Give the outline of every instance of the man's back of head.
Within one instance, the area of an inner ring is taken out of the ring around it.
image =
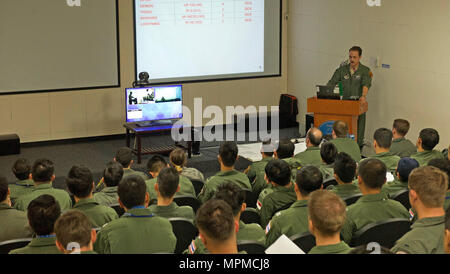
[[[412,171],[420,166],[420,165],[417,160],[410,158],[406,157],[399,160],[397,167],[398,179],[402,182],[408,182],[408,180],[409,176]]]
[[[313,166],[304,166],[297,174],[296,179],[296,183],[298,188],[300,192],[304,197],[308,196],[313,192],[322,188],[323,180],[323,176],[319,169],[317,167]]]
[[[118,149],[115,155],[115,160],[123,166],[123,168],[129,168],[131,164],[132,160],[132,151],[130,148],[126,147],[123,147]]]
[[[108,162],[105,169],[103,173],[104,182],[107,187],[116,187],[122,179],[124,173],[122,165],[117,162],[111,161],[109,162]]]
[[[167,163],[165,159],[161,156],[159,155],[155,155],[151,157],[147,163],[147,168],[151,174],[158,174],[163,168],[167,167]]]
[[[28,204],[27,214],[30,226],[35,233],[39,236],[44,236],[52,234],[54,231],[54,225],[61,213],[60,207],[58,203],[53,196],[49,195],[42,195],[31,201],[29,205]]]
[[[386,149],[390,149],[390,148],[392,144],[392,140],[393,136],[392,131],[386,128],[381,128],[377,130],[376,130],[374,134],[374,140],[379,148]]]
[[[444,172],[439,169],[435,167],[429,166],[423,166],[425,167],[420,167],[412,171],[409,177],[408,183],[410,190],[410,199],[411,205],[414,209],[417,203],[418,199],[424,207],[428,209],[439,208],[443,208],[446,193],[448,189],[448,176]]]
[[[410,128],[410,124],[407,120],[401,119],[395,119],[393,125],[393,130],[395,130],[395,133],[401,137],[404,137],[408,133]]]
[[[84,251],[88,251],[92,250],[92,245],[95,240],[96,232],[92,229],[92,225],[87,216],[80,211],[76,210],[70,210],[60,216],[57,220],[55,224],[56,244],[59,250],[60,250],[64,253],[72,253],[74,250],[67,250],[70,248],[70,244],[76,243],[80,249]]]
[[[186,165],[187,159],[186,152],[184,149],[180,148],[177,148],[171,152],[169,158],[171,163],[176,166],[180,167],[184,167]]]
[[[318,147],[321,143],[323,136],[322,132],[318,129],[316,128],[312,128],[307,132],[307,136],[306,137],[310,144],[315,147]]]
[[[348,132],[349,131],[348,126],[344,121],[340,120],[337,120],[333,125],[333,131],[336,138],[347,138]]]
[[[138,206],[148,206],[148,196],[145,181],[140,176],[136,175],[132,175],[125,178],[119,183],[118,188],[118,194],[120,203],[128,210]]]
[[[226,183],[218,187],[217,191],[214,197],[216,199],[225,201],[225,202],[231,206],[233,213],[234,216],[238,216],[241,213],[242,207],[245,201],[245,191],[243,190],[235,184],[231,183]]]
[[[27,159],[25,159],[21,158],[23,159],[17,159],[12,168],[12,171],[17,179],[21,181],[28,179],[30,179],[29,178],[31,171],[31,165]]]
[[[386,181],[387,168],[385,164],[381,161],[377,159],[366,159],[361,162],[359,167],[358,174],[359,177],[362,181],[365,187],[371,190],[380,190]]]
[[[165,198],[173,198],[179,188],[179,184],[180,176],[176,169],[172,167],[168,167],[170,168],[165,168],[161,170],[157,178],[158,189],[161,196]]]
[[[333,144],[329,142],[323,143],[320,149],[320,154],[323,161],[328,165],[334,163],[338,152],[336,146]]]
[[[291,170],[288,163],[282,160],[278,159],[273,159],[266,165],[265,169],[265,173],[269,181],[279,186],[286,186],[290,183],[291,171]]]
[[[428,166],[432,166],[437,168],[446,173],[449,178],[449,190],[450,188],[450,161],[447,159],[441,159],[435,158],[437,159],[433,159],[428,162]]]
[[[283,159],[292,158],[294,155],[295,147],[294,143],[290,142],[292,141],[288,139],[281,139],[278,143],[278,147],[276,151],[278,160],[279,159]]]
[[[434,129],[430,128],[426,128],[421,131],[419,135],[420,143],[420,145],[424,151],[430,151],[434,149],[439,142],[440,141],[440,137],[438,132]]]
[[[219,149],[219,155],[223,165],[230,168],[234,166],[238,156],[238,148],[235,142],[228,142],[228,141],[222,143]]]
[[[70,170],[66,179],[66,183],[69,190],[75,197],[81,198],[85,198],[91,195],[93,190],[94,185],[93,180],[93,176],[91,172],[87,167],[83,166],[79,166],[75,165]]]
[[[54,166],[53,162],[47,159],[39,159],[34,162],[32,169],[32,178],[33,180],[36,184],[47,183],[51,182],[54,177]]]
[[[321,236],[326,237],[330,237],[340,233],[341,229],[345,222],[346,218],[346,206],[342,199],[334,193],[324,190],[319,190],[312,193],[309,201],[308,202],[308,216],[310,224],[310,229],[316,237]]]
[[[352,183],[355,177],[357,165],[356,162],[351,156],[344,152],[340,152],[336,157],[336,159],[334,165],[334,172],[342,183]]]

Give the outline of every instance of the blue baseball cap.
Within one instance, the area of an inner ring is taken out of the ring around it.
[[[399,173],[400,177],[399,179],[403,181],[402,179],[403,179],[408,182],[408,178],[410,174],[414,169],[419,167],[420,166],[417,160],[410,158],[406,157],[408,158],[403,158],[398,162],[397,171]]]

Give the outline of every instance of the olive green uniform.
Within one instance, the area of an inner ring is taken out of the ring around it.
[[[337,69],[327,85],[334,86],[338,85],[341,81],[343,92],[343,99],[346,100],[350,99],[350,97],[361,97],[363,94],[363,87],[365,86],[370,89],[372,84],[372,74],[370,68],[360,63],[357,71],[352,75],[350,71],[350,64],[341,66]],[[358,144],[362,147],[364,140],[366,115],[365,113],[358,117]]]
[[[445,210],[448,210],[450,207],[450,192],[449,190],[446,194],[446,198],[444,206]]]
[[[51,236],[33,238],[31,242],[25,247],[13,250],[8,253],[10,254],[62,254],[58,249],[56,246],[56,236],[54,235],[49,235]]]
[[[194,168],[183,167],[181,174],[182,175],[186,177],[190,180],[195,180],[204,182],[204,175],[198,170]]]
[[[402,204],[396,201],[389,199],[385,193],[364,195],[356,202],[348,207],[347,208],[347,221],[342,230],[342,234],[345,242],[350,243],[351,239],[355,233],[367,225],[378,222],[387,220],[393,218],[400,218],[409,219],[410,217],[409,213]]]
[[[243,173],[236,170],[229,171],[221,171],[216,174],[208,179],[205,184],[198,196],[198,199],[203,203],[204,203],[213,197],[219,186],[223,184],[228,182],[233,183],[238,186],[242,189],[252,190],[252,187],[248,178],[246,174]]]
[[[445,254],[444,246],[445,216],[440,216],[442,217],[425,218],[417,220],[411,227],[412,230],[407,233],[397,241],[395,246],[390,250],[395,253],[404,252],[410,254]]]
[[[255,162],[250,165],[250,168],[247,174],[248,177],[250,181],[253,181],[259,173],[263,172],[263,173],[265,172],[265,168],[268,162],[269,162],[275,158],[271,157],[266,157],[259,161]]]
[[[337,138],[329,141],[336,146],[338,152],[342,152],[347,153],[351,157],[357,162],[361,161],[361,151],[358,145],[358,143],[350,138]]]
[[[276,213],[275,215],[269,223],[266,228],[266,246],[272,245],[280,236],[284,234],[288,237],[301,233],[309,232],[308,223],[308,215],[307,200],[300,200],[293,203],[290,208]]]
[[[333,186],[328,187],[327,189],[337,195],[343,199],[356,195],[361,194],[360,190],[358,186],[352,183],[349,183],[345,184]]]
[[[257,203],[257,207],[259,211],[261,218],[261,226],[266,227],[269,222],[278,209],[288,204],[294,203],[297,199],[297,197],[294,189],[294,185],[292,182],[290,187],[276,186],[271,188],[273,191],[265,196],[263,196],[263,199],[258,199]],[[268,190],[266,189],[261,193],[260,198],[264,191]]]
[[[325,182],[334,179],[334,163],[332,164],[327,164],[323,163],[319,166],[318,167],[322,174],[324,183]]]
[[[323,163],[322,160],[320,153],[320,148],[318,147],[309,147],[304,151],[295,155],[294,158],[302,165],[300,166],[312,165],[317,167],[319,166]]]
[[[23,211],[27,211],[28,206],[31,201],[37,198],[42,195],[47,194],[53,196],[59,204],[62,212],[69,210],[72,206],[72,201],[68,193],[64,190],[58,189],[53,188],[51,183],[46,183],[34,187],[31,193],[25,195],[20,197],[17,201],[14,207],[19,210]]]
[[[148,177],[144,172],[136,171],[130,168],[131,169],[123,169],[124,173],[123,175],[123,179],[129,176],[133,175],[137,175],[141,177],[145,180],[148,180]]]
[[[368,158],[373,159],[377,159],[383,162],[386,166],[389,172],[394,173],[396,171],[398,163],[401,158],[398,156],[391,154],[393,153],[387,152],[382,152],[384,153],[379,153]]]
[[[252,187],[252,191],[255,196],[255,197],[260,195],[262,192],[264,190],[269,187],[269,185],[266,180],[265,177],[265,172],[263,171],[257,174],[255,178],[251,183]]]
[[[115,187],[106,187],[99,192],[94,194],[94,200],[100,204],[102,205],[112,207],[110,206],[118,205],[118,199],[119,197],[117,192],[118,186],[113,186]]]
[[[81,199],[74,205],[73,209],[80,211],[86,215],[94,228],[99,228],[115,219],[118,219],[119,217],[116,212],[113,208],[101,205],[92,198],[86,199]]]
[[[137,207],[130,210],[118,219],[114,220],[103,227],[97,235],[97,239],[94,245],[94,250],[100,254],[140,254],[165,253],[173,253],[176,245],[176,238],[172,230],[172,226],[166,218],[155,216],[150,209]]]
[[[396,139],[394,139],[390,148],[390,152],[394,155],[396,155],[402,158],[406,157],[410,157],[413,154],[417,152],[417,149],[415,145],[409,140],[403,137]]]
[[[428,165],[428,162],[433,159],[444,159],[444,157],[442,153],[436,150],[431,150],[433,151],[429,151],[417,152],[411,155],[411,157],[419,162],[420,166],[424,166]]]
[[[255,241],[265,246],[265,234],[263,229],[257,224],[246,224],[239,220],[239,230],[236,235],[237,241]],[[182,254],[207,254],[210,252],[206,248],[203,243],[199,237],[192,241],[188,248]]]
[[[27,216],[24,212],[15,209],[6,204],[0,204],[0,242],[2,242],[16,239],[27,238],[31,238],[32,234],[31,228],[29,226]]]
[[[397,179],[395,180],[387,183],[383,185],[382,189],[383,190],[381,191],[386,193],[391,197],[399,192],[403,190],[407,190],[408,188],[408,182],[401,182],[401,181]]]
[[[174,202],[172,202],[169,206],[165,206],[151,205],[149,208],[155,215],[166,218],[183,218],[187,219],[194,220],[195,216],[195,214],[193,210],[190,206],[179,206]]]
[[[340,242],[340,243],[332,245],[320,246],[316,246],[312,248],[308,254],[348,254],[352,249],[343,241]]]
[[[9,185],[10,193],[10,198],[13,206],[15,204],[18,198],[24,195],[31,193],[34,187],[34,183],[33,180],[32,180],[26,179],[28,180],[23,180]]]
[[[179,181],[180,191],[176,192],[175,196],[180,196],[189,195],[195,197],[196,197],[196,195],[195,190],[191,181],[186,177],[181,175],[180,177],[179,175]],[[156,202],[157,198],[157,193],[155,189],[155,184],[157,184],[157,178],[153,178],[151,179],[146,181],[147,191],[148,192],[150,197],[150,201],[155,202]]]

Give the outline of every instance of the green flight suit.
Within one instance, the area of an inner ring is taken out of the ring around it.
[[[94,250],[100,254],[141,254],[164,253],[173,253],[176,245],[176,238],[173,232],[171,223],[165,218],[159,217],[153,214],[150,209],[146,208],[136,207],[128,211],[120,218],[112,221],[103,227],[97,235],[97,240],[94,245]]]
[[[389,172],[395,174],[399,160],[401,159],[400,157],[392,154],[393,153],[387,152],[382,152],[384,153],[379,153],[368,158],[371,159],[377,159],[383,162],[386,166]],[[362,160],[363,161],[366,159]]]
[[[192,181],[192,180],[196,180],[204,182],[204,175],[198,170],[194,168],[183,167],[182,172],[179,174],[188,178],[188,179]]]
[[[433,151],[428,151],[418,152],[411,155],[411,157],[419,162],[420,166],[424,166],[428,165],[428,162],[433,159],[445,159],[442,153],[436,150],[431,150]]]
[[[115,219],[118,219],[119,217],[116,212],[113,208],[101,205],[92,198],[87,199],[82,199],[74,205],[73,209],[80,211],[87,216],[91,223],[93,228],[99,228]]]
[[[444,205],[444,209],[447,210],[450,208],[450,191],[447,191],[446,195],[446,199]]]
[[[395,253],[402,252],[410,254],[445,254],[444,245],[445,219],[446,216],[418,219],[411,227],[411,231],[410,231],[397,241],[395,246],[390,250]]]
[[[119,197],[117,192],[118,186],[113,186],[115,187],[106,187],[99,192],[94,194],[94,200],[100,204],[106,206],[110,207],[113,206],[118,205],[118,199]]]
[[[263,229],[257,224],[246,224],[239,220],[239,229],[236,236],[237,241],[255,241],[265,246],[265,234]],[[182,254],[209,254],[209,251],[208,251],[199,237],[198,237],[192,241],[188,248]]]
[[[169,206],[165,206],[151,205],[149,208],[155,215],[166,218],[183,218],[187,219],[194,220],[195,216],[195,214],[193,210],[190,206],[179,206],[174,202],[172,202]]]
[[[318,167],[322,174],[324,183],[325,182],[334,179],[334,163],[332,164],[327,164],[323,163],[319,166]]]
[[[343,94],[343,99],[346,100],[350,99],[350,97],[361,97],[363,94],[363,87],[365,86],[370,89],[372,84],[372,74],[370,68],[360,63],[357,71],[352,75],[350,71],[350,64],[344,65],[338,68],[330,80],[327,85],[334,86],[339,85],[337,84],[342,83]],[[359,117],[358,122],[358,144],[362,147],[364,139],[366,115],[365,113]]]
[[[26,179],[28,180],[23,180],[15,183],[8,186],[10,190],[10,198],[13,206],[16,203],[18,198],[27,194],[31,193],[34,187],[34,183],[33,180],[32,180]]]
[[[309,147],[304,151],[295,155],[294,158],[302,165],[300,166],[312,165],[317,167],[321,165],[322,163],[322,159],[320,153],[320,148],[318,147]]]
[[[266,246],[268,247],[271,245],[283,234],[289,237],[293,236],[297,234],[309,232],[308,223],[308,210],[307,206],[308,202],[307,200],[300,200],[293,203],[290,208],[276,213],[269,223],[266,228]]]
[[[361,151],[359,146],[358,143],[350,138],[338,138],[328,141],[330,142],[336,146],[338,152],[344,152],[351,156],[353,159],[357,162],[361,161],[362,157],[361,156]]]
[[[25,247],[13,250],[8,253],[11,254],[62,254],[58,249],[56,246],[56,237],[55,235],[51,235],[47,237],[41,237],[33,238],[31,242]]]
[[[274,191],[266,195],[262,200],[258,199],[257,205],[261,218],[261,223],[262,227],[266,227],[269,222],[278,209],[288,204],[294,203],[298,199],[294,190],[294,185],[292,182],[290,187],[276,186],[271,189]]]
[[[408,182],[401,182],[401,181],[397,179],[395,180],[387,183],[383,185],[382,190],[382,192],[386,193],[391,197],[399,192],[403,190],[407,190],[408,188]]]
[[[247,174],[248,177],[250,181],[253,181],[259,173],[263,172],[263,173],[265,172],[265,168],[268,162],[269,162],[275,158],[271,157],[266,157],[259,161],[255,162],[250,165],[250,168]]]
[[[2,242],[16,239],[27,238],[31,238],[33,233],[28,223],[27,215],[22,211],[17,210],[13,208],[6,204],[0,204],[0,242]]]
[[[400,218],[409,219],[410,217],[409,213],[401,203],[388,198],[386,193],[379,193],[377,194],[363,195],[357,202],[347,207],[347,221],[344,225],[341,233],[343,236],[345,242],[350,243],[351,239],[355,233],[367,225],[378,222],[387,220],[393,218]]]
[[[208,179],[205,184],[198,196],[198,199],[203,203],[204,203],[213,197],[219,186],[223,184],[228,182],[233,183],[240,187],[242,189],[252,190],[252,187],[248,178],[246,174],[243,173],[236,170],[229,171],[221,171],[216,174]]]
[[[144,172],[136,171],[130,168],[131,169],[123,169],[124,173],[123,175],[123,179],[129,176],[133,175],[137,175],[143,178],[144,180],[144,181],[149,179],[147,175]]]
[[[348,254],[352,249],[343,241],[342,241],[338,244],[322,246],[316,246],[311,249],[308,253],[309,254]]]
[[[53,188],[51,183],[45,183],[34,187],[31,193],[24,195],[19,198],[14,206],[17,209],[23,211],[27,211],[28,206],[31,201],[37,198],[42,195],[47,194],[52,196],[56,199],[60,206],[62,212],[72,209],[72,201],[69,194],[65,190],[57,189]]]
[[[417,152],[417,149],[415,145],[409,140],[403,137],[396,139],[394,139],[390,148],[390,152],[394,155],[396,155],[402,158],[406,157],[410,157],[413,154]]]
[[[180,177],[179,175],[179,183],[180,189],[175,195],[175,197],[180,196],[189,195],[195,197],[196,197],[195,189],[191,181],[186,177],[181,175]],[[157,193],[155,189],[155,184],[157,184],[157,178],[153,178],[151,179],[146,181],[147,191],[148,192],[150,197],[150,201],[156,203],[158,196],[157,198]]]
[[[359,194],[361,194],[360,190],[357,184],[356,185],[352,183],[347,183],[345,184],[333,186],[328,187],[327,189],[337,195],[343,199]]]
[[[255,178],[251,183],[252,187],[252,191],[254,195],[259,197],[263,190],[269,187],[269,185],[265,179],[265,171],[262,171],[258,173]]]

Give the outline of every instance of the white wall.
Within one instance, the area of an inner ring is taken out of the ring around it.
[[[448,49],[450,42],[450,0],[381,0],[381,7],[369,7],[365,0],[289,0],[288,47],[288,91],[299,98],[301,112],[298,118],[304,123],[306,108],[306,99],[315,95],[315,84],[326,84],[339,64],[348,57],[348,49],[355,44],[364,48],[362,63],[371,67],[374,74],[373,85],[368,95],[369,107],[365,138],[372,140],[373,132],[380,127],[391,128],[394,118],[405,118],[411,122],[411,130],[407,137],[415,142],[421,128],[432,127],[439,131],[441,138],[439,148],[449,147],[450,139],[449,119],[450,115],[450,53]],[[390,69],[376,68],[373,59],[378,57],[381,63],[392,65]]]

